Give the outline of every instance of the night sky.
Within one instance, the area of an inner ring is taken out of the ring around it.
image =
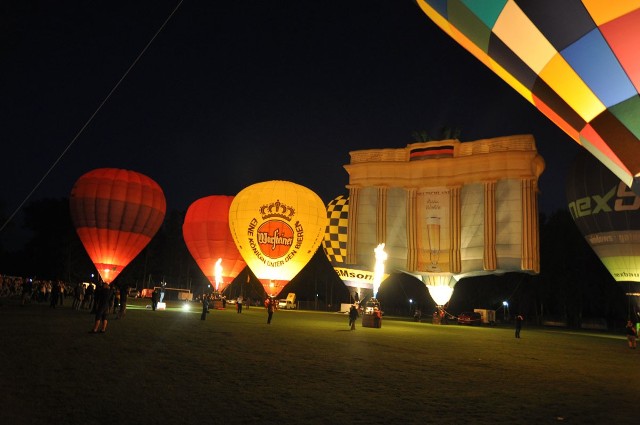
[[[85,172],[102,167],[126,168],[148,175],[163,187],[169,210],[184,210],[198,198],[215,194],[233,195],[252,183],[277,179],[289,180],[312,189],[326,202],[347,192],[348,175],[342,166],[349,163],[349,151],[376,148],[401,148],[414,141],[412,133],[425,130],[436,140],[444,126],[461,129],[461,142],[522,133],[533,134],[547,167],[540,180],[540,209],[547,214],[565,206],[564,179],[570,164],[580,147],[502,80],[438,28],[412,0],[337,0],[326,2],[296,1],[270,2],[260,1],[146,0],[130,2],[98,1],[10,1],[0,6],[0,43],[3,47],[0,88],[2,182],[0,200],[5,215],[12,215],[24,201],[68,197],[75,181]],[[22,220],[19,213],[0,235],[5,246]]]

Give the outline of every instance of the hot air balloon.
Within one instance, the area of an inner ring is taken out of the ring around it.
[[[517,135],[461,143],[458,139],[413,143],[399,149],[373,149],[350,152],[351,163],[344,166],[349,174],[349,208],[346,243],[346,264],[366,264],[371,259],[371,252],[383,242],[387,252],[386,271],[404,273],[422,280],[438,307],[448,303],[457,282],[463,278],[511,272],[539,273],[539,252],[537,194],[537,180],[544,167],[544,162],[538,153],[532,135]]]
[[[155,181],[144,175],[134,171],[112,168],[101,168],[90,171],[79,178],[72,188],[70,200],[70,213],[77,232],[88,254],[104,282],[110,284],[122,271],[147,245],[162,225],[166,210],[166,201],[162,189]]]
[[[372,254],[370,264],[364,265],[349,264],[346,262],[347,254],[348,227],[349,207],[349,198],[343,195],[339,195],[328,203],[326,208],[327,212],[328,222],[322,244],[325,253],[336,273],[347,287],[352,288],[355,294],[357,294],[357,300],[364,299],[365,296],[373,296],[374,292],[373,284],[374,282],[374,258]],[[383,280],[390,276],[386,272],[383,276]]]
[[[234,242],[250,269],[261,282],[267,294],[272,297],[277,296],[286,284],[297,275],[312,257],[320,246],[327,222],[325,206],[319,196],[306,187],[291,182],[274,180],[254,184],[240,191],[235,197],[229,209],[229,225]]]
[[[229,208],[233,200],[234,196],[214,195],[199,199],[192,203],[187,210],[182,229],[185,242],[189,251],[202,271],[217,292],[222,292],[245,267],[246,265],[236,246],[229,229]],[[215,275],[218,269],[218,276]]]
[[[589,151],[621,180],[636,192],[640,194],[640,120],[636,119],[640,111],[640,57],[637,53],[640,42],[640,1],[611,2],[597,1],[527,1],[501,0],[493,1],[415,0],[423,12],[456,41],[510,85],[577,142]]]
[[[566,191],[569,210],[577,226],[591,247],[615,280],[621,284],[622,288],[627,294],[640,296],[640,197],[630,190],[628,186],[590,155],[582,151],[576,158],[566,181]]]

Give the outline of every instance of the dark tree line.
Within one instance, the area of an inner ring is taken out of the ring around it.
[[[476,308],[495,309],[501,317],[503,300],[509,301],[509,313],[520,312],[541,322],[543,317],[566,321],[569,326],[578,326],[586,318],[603,318],[616,323],[625,320],[629,313],[629,305],[623,290],[613,279],[577,229],[568,211],[560,210],[547,217],[541,214],[540,223],[541,271],[539,275],[512,273],[464,279],[458,283],[448,307],[455,313]],[[70,218],[68,199],[45,199],[29,203],[24,210],[24,225],[34,236],[18,251],[8,249],[0,240],[0,274],[75,282],[88,280],[95,269],[76,233]],[[206,288],[208,282],[189,253],[182,236],[184,212],[170,211],[159,231],[149,244],[120,274],[118,281],[140,289],[156,286],[163,282],[171,287],[189,289],[196,293]],[[337,309],[340,303],[351,302],[351,292],[336,275],[320,249],[306,267],[283,289],[282,293],[295,292],[300,300],[311,302],[328,309]],[[378,297],[390,313],[410,315],[412,309],[419,308],[426,312],[435,307],[423,284],[413,277],[393,273],[381,286]],[[248,275],[243,271],[229,288],[235,294],[240,290]],[[250,282],[257,283],[255,276],[248,271]]]

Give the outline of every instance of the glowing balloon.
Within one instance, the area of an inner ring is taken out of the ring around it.
[[[260,281],[269,296],[277,296],[282,289],[308,262],[320,246],[327,222],[325,207],[321,199],[312,191],[303,186],[287,181],[268,181],[249,186],[238,193],[231,204],[229,211],[229,224],[232,236],[239,251],[249,267]]]
[[[89,172],[80,177],[72,188],[70,200],[70,210],[72,221],[81,240],[103,281],[109,285],[119,274],[147,245],[162,225],[166,210],[166,201],[162,190],[157,183],[145,175],[132,171],[113,168],[101,168]]]
[[[425,284],[432,298],[437,306],[443,306],[447,304],[453,294],[454,289],[457,282],[453,275],[444,273],[444,274],[433,273],[429,274],[425,274],[424,278]]]
[[[385,264],[386,270],[411,275],[423,282],[437,305],[445,305],[453,293],[456,283],[463,278],[511,272],[539,273],[537,180],[544,167],[544,162],[537,152],[533,138],[530,134],[463,142],[448,140],[413,143],[398,149],[372,149],[350,152],[351,163],[344,166],[349,174],[349,206],[345,261],[349,263],[370,264],[372,252],[378,244],[384,243],[388,258]]]
[[[567,197],[569,209],[576,224],[587,241],[616,281],[621,283],[625,291],[636,293],[640,292],[640,198],[612,173],[586,152],[582,152],[576,158],[566,184]]]
[[[229,208],[233,200],[233,196],[214,195],[199,199],[192,203],[187,210],[182,229],[185,242],[189,251],[204,274],[212,285],[217,291],[222,292],[244,268],[246,264],[236,246],[229,230]]]
[[[347,248],[348,228],[349,206],[349,198],[343,195],[339,195],[327,204],[327,212],[328,222],[322,245],[325,253],[336,273],[347,287],[354,289],[360,299],[369,294],[363,294],[363,291],[371,292],[370,296],[374,296],[373,287],[374,275],[372,268],[373,262],[365,266],[347,263]],[[383,276],[383,280],[390,276],[386,272]]]
[[[637,118],[640,113],[640,56],[637,51],[640,44],[640,3],[636,1],[611,2],[599,1],[521,1],[507,0],[485,1],[455,0],[415,0],[423,12],[455,40],[510,85],[577,142],[582,145],[635,192],[640,194],[640,122]]]

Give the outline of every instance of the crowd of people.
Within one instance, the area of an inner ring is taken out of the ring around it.
[[[101,288],[102,284],[82,282],[73,285],[63,281],[44,280],[4,275],[0,275],[0,298],[19,297],[22,305],[27,305],[33,303],[47,303],[52,308],[65,305],[65,301],[70,300],[72,308],[76,310],[85,310],[93,313],[96,307],[96,291]],[[109,312],[116,314],[120,317],[124,316],[126,309],[126,300],[128,288],[124,287],[112,287],[110,291],[110,295],[108,300]]]
[[[52,307],[59,305],[63,305],[66,298],[73,295],[73,286],[63,281],[43,280],[11,276],[0,275],[0,297],[20,297],[23,304],[34,302],[41,303],[50,303]]]

